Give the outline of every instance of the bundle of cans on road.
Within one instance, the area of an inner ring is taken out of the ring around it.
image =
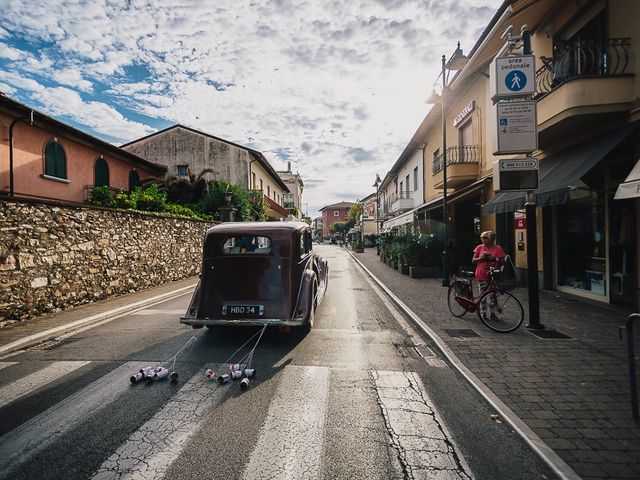
[[[140,382],[144,380],[148,383],[169,378],[173,381],[177,380],[178,376],[177,372],[174,371],[170,374],[168,369],[164,367],[160,366],[152,367],[153,366],[148,366],[141,369],[130,377],[130,382],[133,384]]]
[[[225,373],[218,375],[213,369],[207,369],[204,374],[211,380],[217,379],[218,383],[222,385],[229,382],[229,380],[240,380],[240,387],[242,391],[249,387],[249,378],[253,378],[255,376],[256,372],[255,368],[246,368],[247,364],[241,364],[237,363],[228,365],[229,373]]]

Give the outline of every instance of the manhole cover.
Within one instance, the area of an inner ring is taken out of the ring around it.
[[[531,332],[530,333],[542,339],[572,339],[572,337],[562,333],[555,330],[548,330],[546,329],[542,330],[532,329],[527,331]]]
[[[463,338],[467,338],[478,337],[481,336],[474,331],[475,330],[469,329],[445,329],[445,331],[450,337]]]

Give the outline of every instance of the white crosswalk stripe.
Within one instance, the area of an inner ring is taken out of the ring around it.
[[[11,366],[14,365],[15,365],[19,362],[0,362],[0,369],[3,369]]]
[[[297,367],[285,367],[281,382],[270,405],[265,423],[262,429],[256,446],[251,455],[243,476],[247,480],[267,478],[272,479],[309,479],[318,477],[329,388],[329,367]]]
[[[318,479],[323,473],[323,446],[328,426],[327,419],[329,404],[331,368],[315,366],[287,366],[273,378],[278,380],[277,387],[268,407],[255,445],[247,455],[241,478],[245,480],[268,479]],[[381,413],[388,434],[378,440],[396,452],[405,478],[472,479],[470,470],[416,373],[397,371],[372,371],[361,379],[376,392],[371,399]],[[161,479],[180,455],[204,420],[230,397],[230,389],[208,380],[201,370],[181,387],[162,408],[140,426],[94,473],[93,479]],[[126,378],[145,364],[130,361],[0,438],[0,471],[8,472],[19,464],[30,461],[36,454],[53,443],[59,435],[73,428],[107,404],[114,401],[129,386]],[[56,362],[57,371],[70,371],[88,362]],[[30,381],[30,388],[37,388],[38,382]],[[21,390],[27,392],[26,383]]]
[[[0,470],[5,472],[19,464],[26,462],[42,449],[50,444],[62,433],[74,427],[106,404],[112,401],[130,385],[125,380],[131,373],[136,371],[145,365],[139,362],[131,362],[123,365],[38,415],[14,430],[0,437]]]
[[[59,361],[51,364],[5,386],[0,389],[0,408],[43,386],[48,384],[91,362],[86,361]]]
[[[201,371],[187,381],[168,403],[149,420],[139,427],[122,446],[103,463],[93,477],[98,480],[131,478],[142,479],[156,479],[161,477],[180,453],[188,438],[195,430],[199,422],[220,403],[230,389],[218,386],[217,382],[211,382]]]
[[[416,373],[411,372],[374,371],[370,373],[373,378],[385,420],[394,445],[399,454],[407,476],[413,479],[473,479],[471,472],[453,439]]]

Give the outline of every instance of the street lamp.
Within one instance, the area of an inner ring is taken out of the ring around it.
[[[379,202],[379,186],[382,182],[380,178],[379,174],[376,174],[376,178],[374,183],[372,186],[376,188],[376,207],[375,211],[376,231],[376,235],[379,235],[379,224],[378,220]]]
[[[442,79],[442,92],[440,97],[441,109],[442,150],[443,192],[443,260],[443,275],[442,286],[449,286],[448,257],[448,232],[447,187],[447,157],[446,134],[446,125],[445,102],[447,83],[447,71],[459,71],[466,65],[468,58],[464,55],[459,42],[456,49],[447,62],[445,54],[441,57],[442,67],[441,75]],[[429,104],[434,97],[435,90],[427,101]]]

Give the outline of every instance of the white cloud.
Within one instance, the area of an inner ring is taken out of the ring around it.
[[[91,92],[93,87],[91,82],[85,80],[75,66],[70,66],[69,68],[59,71],[54,71],[52,74],[52,79],[61,84],[75,87],[84,92]]]
[[[0,43],[0,58],[5,58],[9,60],[15,61],[20,59],[24,57],[24,53],[22,51]]]
[[[100,132],[126,141],[148,133],[150,127],[123,117],[115,107],[124,106],[128,110],[170,122],[183,123],[221,137],[268,152],[286,152],[303,177],[311,179],[304,193],[311,211],[335,201],[356,199],[370,193],[375,173],[384,174],[396,160],[428,110],[423,102],[438,74],[440,55],[453,53],[458,39],[467,52],[502,0],[343,0],[254,2],[250,0],[220,0],[215,2],[144,0],[125,2],[102,0],[87,3],[70,0],[43,0],[36,2],[4,2],[2,38],[5,58],[15,61],[11,68],[24,84],[0,70],[0,78],[11,87],[30,94],[51,108],[50,113],[69,117]],[[46,89],[33,78],[53,79],[60,87]],[[273,153],[267,155],[278,169],[287,165]],[[33,49],[21,57],[15,58],[29,41]],[[64,16],[51,15],[52,8],[66,12]],[[350,192],[351,198],[335,198]],[[90,93],[105,96],[92,99]]]

